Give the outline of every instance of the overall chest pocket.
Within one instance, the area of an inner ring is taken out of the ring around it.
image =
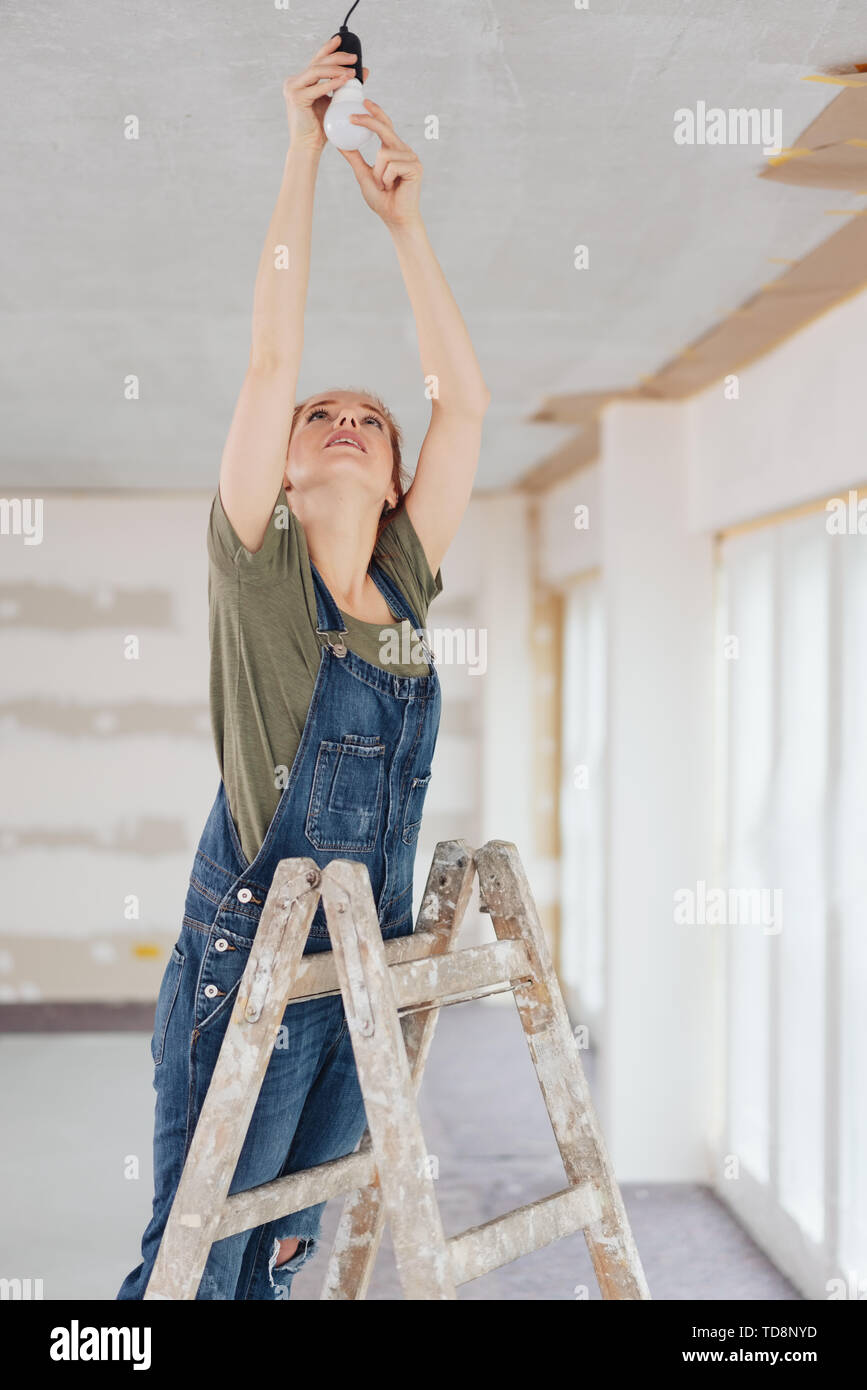
[[[359,854],[373,850],[377,842],[383,802],[385,778],[385,746],[378,735],[346,734],[339,742],[324,740],[320,743],[314,771],[305,829],[306,837],[318,850],[345,850]]]

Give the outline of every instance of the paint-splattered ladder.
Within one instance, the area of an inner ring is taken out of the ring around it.
[[[366,866],[335,858],[321,870],[307,857],[282,860],[274,877],[144,1298],[194,1299],[213,1242],[340,1195],[348,1195],[320,1297],[327,1299],[364,1299],[386,1218],[390,1227],[399,1276],[406,1299],[455,1299],[457,1286],[564,1236],[583,1229],[603,1299],[648,1299],[650,1294],[584,1076],[580,1056],[520,858],[514,844],[491,840],[475,853],[461,839],[437,844],[414,933],[383,942]],[[416,1101],[440,1006],[498,990],[512,989],[569,1183],[565,1189],[449,1239],[444,1235]],[[228,1191],[286,1006],[292,999],[341,991],[369,1126],[356,1152],[229,1197]],[[481,908],[491,916],[497,942],[458,950],[454,946],[477,870]],[[333,950],[305,957],[301,954],[321,892]]]

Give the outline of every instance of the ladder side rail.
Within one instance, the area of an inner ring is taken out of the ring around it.
[[[599,1190],[603,1214],[600,1220],[585,1229],[585,1237],[603,1299],[649,1299],[650,1293],[593,1103],[546,939],[516,845],[492,839],[476,852],[480,890],[498,938],[521,938],[528,948],[535,982],[517,985],[514,997],[569,1182],[591,1181]]]
[[[346,1199],[338,1226],[320,1294],[321,1299],[358,1300],[366,1297],[385,1225],[385,1210],[378,1182],[361,1188]],[[433,854],[413,936],[430,933],[436,938],[433,955],[440,956],[453,949],[471,895],[475,877],[474,852],[462,839],[438,842]],[[404,1041],[414,1087],[418,1092],[440,1012],[435,1009],[427,1012],[407,1015],[401,1020]],[[359,1153],[373,1152],[369,1129],[359,1145]]]
[[[233,1177],[285,1009],[287,995],[299,964],[319,896],[320,870],[311,858],[293,858],[279,862],[260,919],[186,1159],[144,1298],[194,1301],[223,1212],[226,1196]]]
[[[334,859],[322,871],[321,891],[341,987],[349,1032],[399,1274],[405,1298],[415,1300],[457,1298],[438,1204],[427,1166],[427,1155],[400,1021],[397,1010],[368,872],[363,863]]]

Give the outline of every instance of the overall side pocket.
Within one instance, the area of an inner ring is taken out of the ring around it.
[[[166,1035],[172,1012],[178,993],[186,957],[175,944],[166,966],[159,991],[155,1012],[154,1026],[151,1042],[151,1054],[154,1065],[157,1066],[162,1062]]]
[[[423,809],[432,773],[428,771],[425,775],[413,778],[409,791],[402,832],[402,840],[408,845],[414,844],[419,834]]]

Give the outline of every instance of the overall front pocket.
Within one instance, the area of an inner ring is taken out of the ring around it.
[[[376,735],[359,735],[347,734],[338,742],[322,740],[317,754],[305,828],[306,837],[319,850],[345,850],[356,853],[370,852],[376,846],[382,808],[385,778],[385,746]]]

